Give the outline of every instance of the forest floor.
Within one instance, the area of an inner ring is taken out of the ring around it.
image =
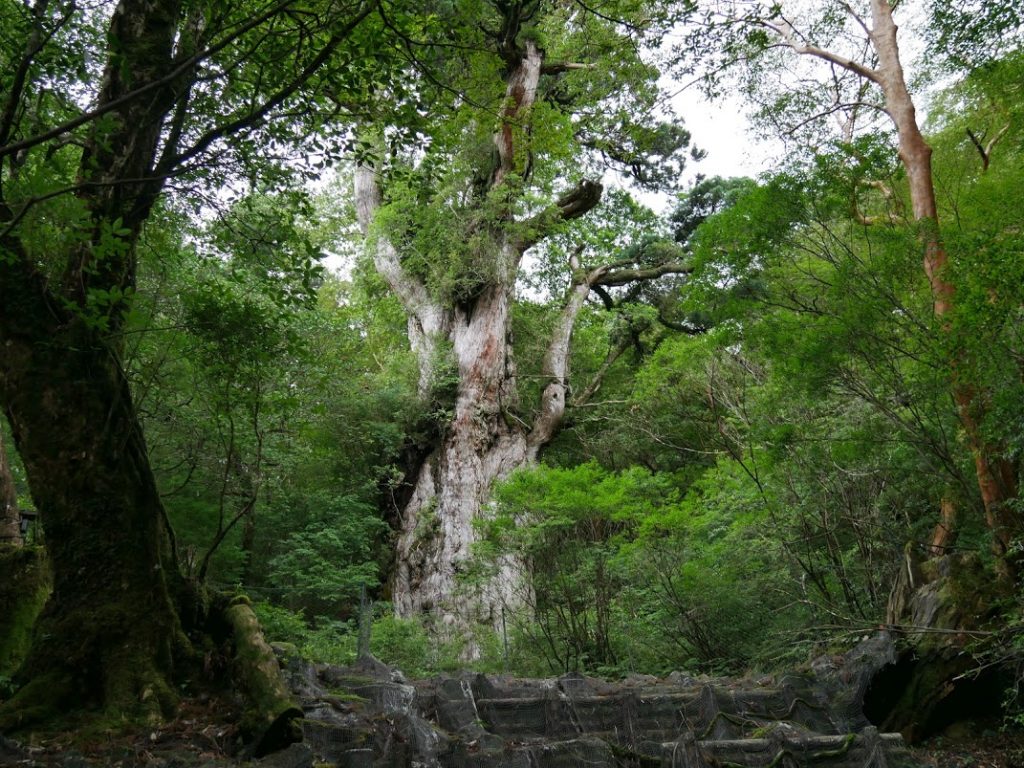
[[[208,698],[184,702],[176,719],[158,728],[127,726],[102,728],[89,724],[79,730],[36,737],[26,745],[0,738],[0,766],[11,768],[230,768],[249,764],[263,768],[283,768],[300,764],[294,757],[281,754],[249,763],[240,744],[237,724],[238,712],[233,703]],[[1024,731],[1000,731],[995,724],[963,723],[911,749],[921,768],[1024,768]]]
[[[1021,730],[1001,731],[992,725],[976,724],[968,722],[954,725],[943,735],[930,738],[911,750],[921,762],[922,768],[1024,768],[1024,734]]]
[[[217,698],[184,699],[175,719],[157,727],[145,727],[138,724],[116,724],[85,721],[78,727],[61,732],[34,735],[25,742],[0,739],[0,766],[14,768],[157,768],[225,768],[245,762],[238,729],[239,709],[234,703]]]

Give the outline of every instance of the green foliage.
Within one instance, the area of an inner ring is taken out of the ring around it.
[[[959,423],[950,395],[950,359],[958,359],[956,375],[990,393],[984,433],[1015,460],[1020,449],[1019,370],[1021,260],[1013,197],[1020,171],[1019,130],[1012,106],[1012,58],[1003,73],[976,74],[948,95],[936,147],[936,172],[946,185],[943,217],[958,303],[948,328],[936,324],[915,229],[902,223],[908,206],[905,184],[890,146],[873,136],[838,144],[757,184],[699,185],[677,215],[695,270],[682,289],[681,311],[712,330],[701,337],[666,339],[637,371],[624,407],[605,406],[593,417],[605,430],[583,453],[619,467],[624,455],[670,474],[678,497],[643,513],[641,528],[626,527],[612,536],[617,594],[629,612],[614,634],[632,648],[629,659],[651,670],[663,663],[718,669],[791,661],[838,630],[878,623],[905,542],[927,543],[944,499],[964,509],[957,547],[987,551],[971,455],[958,437]],[[601,550],[564,523],[558,500],[575,498],[540,469],[532,504],[520,505],[526,530],[570,553],[559,576],[570,588],[559,593],[542,578],[536,600],[549,599],[568,616],[597,611],[593,573],[573,549],[583,549],[592,563]],[[536,623],[525,622],[516,641],[568,649],[572,634],[562,626],[553,631],[540,609]],[[758,643],[728,633],[751,617],[776,629],[788,644]],[[1006,125],[986,171],[964,125],[992,137]],[[644,636],[645,617],[652,627],[670,626],[677,648],[660,649],[657,630]],[[629,572],[626,552],[643,566],[643,579]],[[536,541],[521,539],[520,552],[541,552]],[[566,597],[578,592],[588,597],[575,605]],[[583,653],[579,665],[599,666]],[[592,614],[578,626],[596,627]]]
[[[60,286],[76,263],[87,280],[120,268],[121,278],[94,282],[52,305],[75,315],[125,363],[181,561],[187,571],[267,597],[256,608],[269,637],[294,643],[313,659],[349,664],[356,654],[355,606],[363,589],[379,596],[389,560],[389,527],[382,517],[403,479],[403,450],[426,446],[449,417],[459,378],[447,340],[437,338],[427,403],[421,402],[402,309],[364,258],[344,280],[323,273],[322,254],[350,251],[351,213],[328,193],[315,205],[294,177],[311,177],[350,150],[379,161],[386,197],[375,227],[396,247],[403,268],[447,308],[464,310],[489,287],[523,286],[513,317],[521,403],[537,403],[546,343],[572,279],[570,254],[588,271],[614,256],[622,269],[685,259],[693,273],[637,286],[612,287],[579,314],[573,340],[574,385],[603,375],[599,400],[571,401],[565,432],[536,465],[499,486],[468,580],[488,578],[509,554],[528,565],[521,605],[508,607],[506,636],[481,631],[482,669],[524,672],[738,671],[789,663],[841,632],[876,626],[904,547],[927,542],[944,500],[963,510],[958,548],[986,549],[971,455],[949,390],[953,380],[984,394],[982,436],[1018,469],[1023,454],[1024,246],[1019,210],[1024,138],[1019,3],[931,3],[931,44],[959,79],[936,96],[929,120],[955,310],[936,323],[902,168],[889,135],[874,129],[837,138],[808,120],[836,98],[865,101],[856,79],[806,80],[799,92],[783,87],[782,55],[762,26],[705,27],[690,40],[715,64],[756,54],[745,85],[765,125],[784,126],[802,147],[764,179],[699,179],[665,220],[622,190],[609,190],[593,215],[554,226],[538,214],[578,181],[615,168],[643,188],[674,189],[691,139],[681,124],[651,118],[660,98],[651,52],[687,4],[613,0],[593,14],[572,3],[536,5],[516,40],[541,44],[548,64],[533,111],[507,127],[516,137],[515,171],[491,187],[507,63],[498,32],[502,4],[457,1],[413,9],[390,3],[348,39],[348,52],[282,101],[282,119],[255,121],[243,135],[214,140],[220,129],[245,120],[345,22],[329,2],[277,17],[278,32],[234,40],[200,63],[182,119],[179,150],[230,149],[223,164],[181,168],[176,180],[227,198],[197,214],[203,195],[173,195],[142,224],[98,213],[101,200],[79,184],[82,144],[114,134],[118,121],[111,113],[4,161],[4,226],[48,284]],[[72,118],[96,95],[103,58],[103,13],[77,10],[64,22],[43,4],[50,37],[31,62],[11,141]],[[460,642],[438,642],[418,620],[399,620],[381,603],[372,626],[372,652],[414,676],[459,666]],[[9,93],[33,21],[22,5],[0,2],[0,93]],[[810,38],[848,44],[859,31],[839,3],[825,3],[800,25]],[[366,112],[378,137],[349,142],[346,123],[323,118],[342,109]],[[211,35],[236,28],[253,10],[244,4],[205,13]],[[545,233],[518,277],[518,245]],[[776,3],[754,3],[749,21],[776,16]],[[1018,636],[1020,607],[1011,605],[1010,635]],[[507,424],[529,421],[510,403]]]
[[[462,666],[460,655],[462,643],[458,641],[442,642],[428,634],[423,625],[414,620],[406,620],[393,617],[389,603],[377,604],[370,634],[371,641],[370,650],[374,657],[414,678],[427,677],[440,672],[450,672]],[[320,616],[312,625],[301,615],[266,602],[256,603],[254,608],[266,636],[271,642],[284,642],[294,644],[303,656],[312,661],[344,665],[355,663],[357,656],[358,629],[355,620],[336,621]]]
[[[340,497],[321,489],[317,494],[307,491],[301,498],[287,494],[268,510],[266,524],[274,531],[291,531],[283,539],[265,543],[267,562],[265,580],[284,593],[284,604],[301,607],[314,615],[341,610],[358,602],[361,589],[375,590],[379,583],[376,545],[384,530],[384,525],[371,505],[352,497]]]
[[[550,672],[577,670],[610,674],[683,668],[704,671],[733,671],[756,660],[767,663],[793,640],[746,632],[743,624],[751,619],[766,627],[793,623],[793,612],[782,611],[789,574],[767,542],[764,506],[754,486],[736,465],[716,469],[687,489],[673,476],[634,468],[615,474],[590,463],[566,469],[544,467],[517,473],[496,491],[497,510],[484,527],[485,540],[476,553],[482,568],[512,553],[527,563],[531,589],[524,596],[524,608],[510,613],[512,658],[543,658]]]
[[[415,106],[424,114],[416,124],[417,140],[405,146],[393,141],[394,128],[386,113],[375,123],[376,141],[364,140],[367,153],[376,155],[383,176],[385,201],[375,226],[394,245],[407,272],[421,281],[442,306],[467,306],[488,286],[512,284],[518,264],[517,241],[531,241],[558,231],[554,201],[584,178],[599,179],[610,166],[626,172],[642,187],[665,189],[677,183],[691,137],[675,120],[659,121],[651,117],[659,98],[658,69],[638,55],[644,43],[656,45],[675,11],[674,5],[630,0],[598,13],[541,3],[516,15],[498,3],[441,5],[426,19],[408,19],[410,37],[424,41]],[[543,40],[544,71],[530,112],[507,122],[516,156],[495,185],[499,156],[494,140],[506,94],[509,57],[514,47],[518,57],[529,41]],[[499,33],[509,23],[516,28]],[[422,104],[432,105],[427,115]]]
[[[267,590],[284,604],[312,615],[347,613],[361,587],[378,588],[385,528],[377,508],[377,483],[388,477],[415,399],[413,373],[401,335],[404,324],[390,305],[369,295],[370,287],[325,280],[316,259],[334,237],[333,229],[314,226],[314,214],[301,195],[257,196],[235,204],[224,218],[194,236],[209,251],[199,255],[172,230],[181,220],[168,213],[166,227],[150,226],[144,243],[164,255],[162,261],[145,261],[142,282],[145,299],[137,303],[128,333],[130,370],[144,418],[151,453],[184,566],[198,573],[209,558],[206,577],[216,582]]]
[[[970,70],[1004,57],[1009,51],[1020,47],[1020,31],[1024,26],[1024,6],[1018,0],[996,3],[983,2],[979,0],[930,0],[929,9],[933,22],[929,27],[929,53],[938,58],[946,67],[955,71]]]
[[[259,619],[261,627],[266,637],[272,642],[284,642],[299,645],[305,642],[309,633],[309,628],[302,615],[268,602],[258,602],[253,605],[253,609]]]

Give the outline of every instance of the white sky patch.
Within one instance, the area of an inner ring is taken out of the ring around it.
[[[699,177],[756,177],[770,170],[783,150],[780,142],[761,138],[752,128],[746,112],[749,108],[739,96],[725,96],[713,101],[706,98],[697,86],[683,88],[673,81],[669,80],[662,83],[663,91],[672,95],[670,102],[677,117],[691,134],[691,146],[706,152],[706,157],[699,161],[688,160],[679,186],[684,190],[693,185]],[[668,192],[646,192],[632,187],[631,192],[634,197],[660,215],[668,215],[676,204],[676,195]],[[607,181],[616,184],[616,178],[610,177]]]
[[[693,145],[709,153],[703,161],[688,163],[686,177],[689,182],[698,175],[731,177],[738,176],[755,176],[771,168],[772,153],[768,142],[763,141],[750,130],[746,114],[746,106],[739,97],[731,96],[711,102],[702,96],[696,88],[681,91],[673,100],[674,107],[683,120],[685,127],[691,132]]]

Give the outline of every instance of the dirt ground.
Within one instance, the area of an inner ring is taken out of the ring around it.
[[[1020,729],[1009,731],[1000,729],[994,724],[987,725],[967,723],[960,723],[948,730],[944,735],[934,737],[915,747],[913,751],[923,767],[932,768],[1024,768],[1024,733]]]

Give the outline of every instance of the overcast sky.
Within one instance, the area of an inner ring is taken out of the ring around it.
[[[745,114],[745,105],[737,98],[728,98],[709,103],[699,92],[697,88],[691,88],[679,94],[672,101],[685,126],[692,134],[694,145],[708,153],[704,160],[689,164],[685,172],[688,180],[699,174],[706,176],[754,176],[768,169],[770,162],[767,147],[747,131],[748,123]]]

